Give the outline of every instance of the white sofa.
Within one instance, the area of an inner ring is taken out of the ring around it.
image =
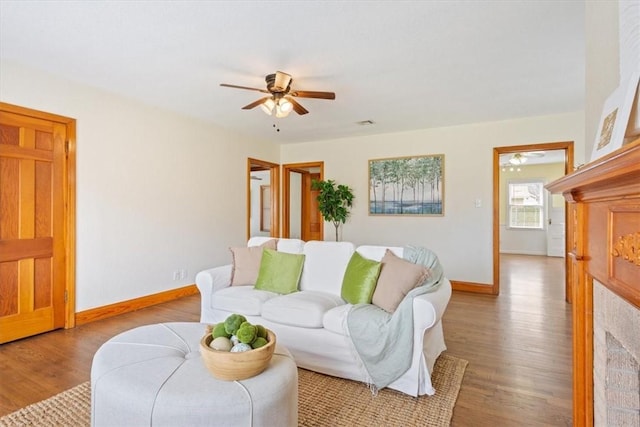
[[[367,383],[368,377],[348,335],[346,320],[350,305],[340,297],[343,275],[355,249],[365,258],[380,261],[387,248],[402,258],[403,247],[361,246],[357,248],[350,242],[311,241],[306,243],[296,239],[278,239],[277,250],[281,252],[304,254],[305,258],[298,292],[283,295],[256,289],[252,286],[230,286],[233,265],[226,265],[199,272],[196,277],[196,284],[201,294],[201,323],[214,323],[224,321],[230,313],[243,314],[250,322],[264,325],[275,332],[279,343],[287,347],[299,367],[330,375]],[[445,278],[436,291],[415,297],[413,303],[413,350],[411,366],[401,377],[391,383],[388,387],[413,396],[435,394],[431,381],[431,373],[437,357],[446,349],[441,319],[451,295],[451,283]],[[248,246],[258,246],[272,238],[264,237],[253,237],[248,242]]]

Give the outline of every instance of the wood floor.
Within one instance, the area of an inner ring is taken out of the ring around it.
[[[501,294],[497,297],[455,292],[444,316],[444,333],[449,353],[469,361],[455,410],[452,426],[572,426],[572,371],[571,306],[564,302],[564,259],[537,256],[503,255],[501,259]]]
[[[444,330],[449,354],[467,359],[469,363],[454,412],[452,426],[571,426],[571,325],[570,306],[564,302],[564,272],[562,259],[531,256],[507,255],[502,257],[501,295],[497,297],[455,292],[444,317]],[[196,295],[112,318],[89,323],[70,330],[60,330],[0,346],[0,416],[89,380],[92,357],[101,344],[117,333],[145,324],[169,321],[199,321],[200,297]]]

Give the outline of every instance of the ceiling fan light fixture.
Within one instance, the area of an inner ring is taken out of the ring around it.
[[[291,81],[291,75],[278,71],[275,76],[274,86],[273,89],[277,91],[284,92],[288,87]]]
[[[275,101],[271,98],[270,98],[260,105],[261,109],[268,115],[271,115],[273,110],[275,106]]]
[[[289,115],[289,111],[284,111],[278,106],[276,106],[276,112],[275,116],[278,118],[284,118],[288,116]]]
[[[527,161],[526,157],[525,157],[518,153],[517,153],[513,155],[511,159],[509,159],[509,163],[513,165],[519,165],[523,164]]]
[[[268,115],[276,115],[276,117],[287,117],[292,110],[299,115],[304,115],[310,112],[297,102],[295,97],[334,100],[335,96],[335,92],[314,91],[296,90],[291,92],[291,85],[293,81],[292,76],[279,70],[275,73],[265,75],[266,89],[221,83],[220,86],[225,87],[255,91],[267,94],[267,96],[261,98],[249,104],[242,107],[243,110],[250,110],[260,106],[263,111]],[[283,99],[286,95],[287,99]]]
[[[281,98],[278,102],[278,106],[280,110],[282,112],[287,114],[292,111],[293,107],[293,104],[285,98]]]

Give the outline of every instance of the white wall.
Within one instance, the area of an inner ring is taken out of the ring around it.
[[[590,159],[605,100],[619,86],[619,50],[618,1],[586,1],[585,6],[585,42],[586,46],[585,57],[585,129],[586,161]]]
[[[580,111],[568,114],[468,125],[318,142],[281,145],[281,164],[324,160],[324,177],[353,187],[356,198],[351,217],[345,225],[342,238],[357,244],[412,245],[428,246],[437,253],[449,279],[480,283],[492,283],[492,151],[492,147],[575,140],[576,164],[584,160],[584,113]],[[445,198],[444,217],[385,217],[368,215],[368,159],[419,155],[445,154]],[[333,227],[325,227],[325,240],[332,240]],[[483,204],[480,208],[474,208],[476,198]]]
[[[0,66],[0,94],[3,102],[75,118],[77,122],[77,219],[76,311],[81,311],[194,283],[194,274],[205,268],[230,262],[229,247],[246,243],[246,168],[247,156],[278,162],[279,150],[275,145],[246,139],[206,124],[91,88],[77,85],[3,60]],[[172,272],[177,269],[187,270],[187,276],[174,282]]]

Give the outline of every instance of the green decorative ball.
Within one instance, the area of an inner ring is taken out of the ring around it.
[[[256,338],[257,330],[256,326],[252,325],[248,322],[244,322],[237,331],[236,335],[240,342],[248,344],[252,343]]]
[[[214,328],[212,334],[213,338],[215,339],[221,337],[229,338],[232,334],[227,333],[225,328],[225,324],[223,323],[218,323]]]
[[[267,337],[267,332],[266,328],[262,325],[256,325],[257,331],[257,337],[260,337],[266,339]]]
[[[252,348],[255,349],[259,348],[267,344],[268,343],[266,339],[262,337],[257,337],[251,344]]]

